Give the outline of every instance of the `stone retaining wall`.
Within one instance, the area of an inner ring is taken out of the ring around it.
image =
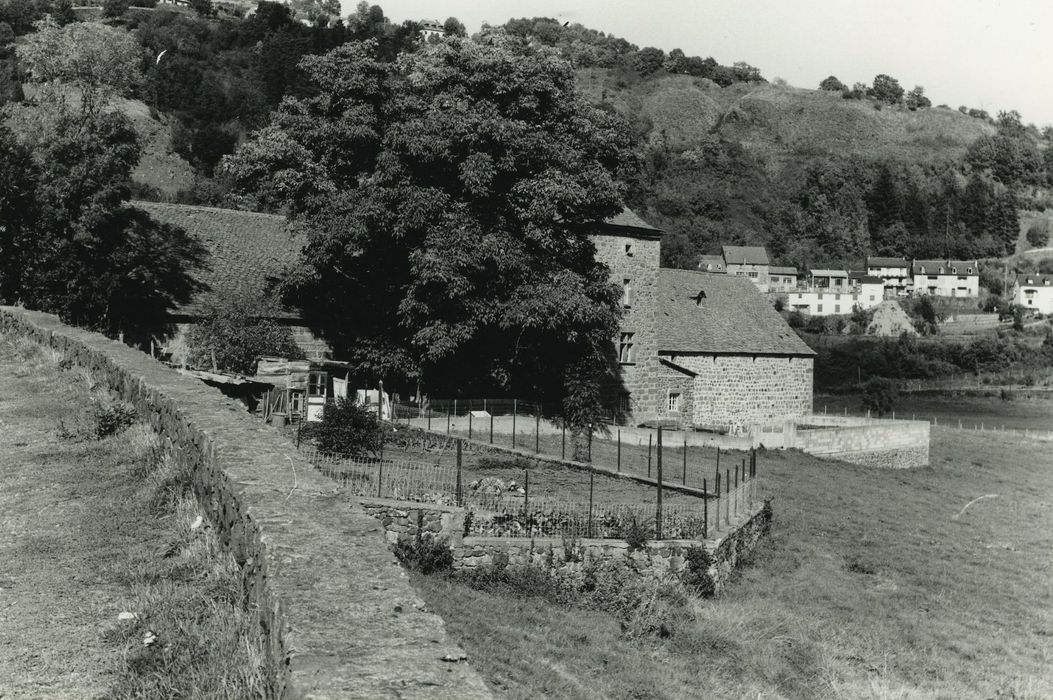
[[[812,416],[804,420],[820,427],[813,428],[791,427],[785,438],[785,446],[798,448],[810,454],[864,465],[891,468],[910,468],[928,466],[929,460],[930,425],[924,421],[857,419],[858,420]]]
[[[26,337],[59,351],[69,362],[89,369],[122,398],[130,402],[171,447],[173,455],[191,467],[198,498],[240,567],[246,609],[256,612],[266,644],[266,659],[278,679],[272,695],[279,698],[398,697],[487,698],[491,693],[471,668],[457,660],[466,658],[464,652],[447,638],[441,618],[427,612],[386,545],[382,525],[344,495],[338,485],[310,468],[288,440],[203,383],[181,375],[140,352],[102,336],[63,325],[53,315],[0,306],[0,333]]]

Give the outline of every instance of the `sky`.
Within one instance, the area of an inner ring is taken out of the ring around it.
[[[879,72],[894,76],[906,90],[921,84],[934,104],[983,108],[993,116],[1000,110],[1016,109],[1027,121],[1042,126],[1053,123],[1053,2],[1046,0],[672,0],[374,0],[393,21],[459,18],[472,34],[485,22],[496,25],[515,17],[545,16],[581,24],[625,39],[641,47],[653,45],[666,51],[680,47],[688,55],[711,56],[726,65],[742,60],[760,68],[766,79],[780,77],[797,87],[814,88],[831,73],[847,84],[872,81]],[[357,0],[343,0],[344,15],[353,10]]]

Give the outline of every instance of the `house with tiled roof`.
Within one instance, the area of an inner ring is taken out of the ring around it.
[[[788,266],[777,266],[771,265],[769,269],[768,293],[780,293],[794,291],[798,285],[798,272],[796,267]]]
[[[722,429],[738,426],[779,424],[811,411],[814,353],[797,337],[748,276],[660,268],[661,230],[640,223],[635,215],[617,220],[608,220],[593,238],[597,259],[607,265],[616,284],[630,290],[616,343],[620,375],[607,400],[617,404],[619,419],[625,424],[661,423]]]
[[[913,287],[913,280],[910,263],[904,258],[890,257],[875,257],[866,258],[866,271],[868,275],[879,277],[884,281],[884,288],[887,296],[902,296]]]
[[[735,246],[727,245],[722,247],[722,253],[725,263],[725,270],[727,274],[745,277],[755,284],[760,291],[766,293],[768,289],[768,282],[770,262],[766,250],[763,246]]]
[[[212,307],[230,300],[244,300],[249,302],[258,316],[289,327],[297,344],[309,358],[321,359],[329,355],[329,346],[306,327],[298,310],[281,303],[276,288],[282,277],[297,260],[306,239],[292,230],[283,216],[211,207],[141,201],[133,203],[160,222],[181,227],[201,241],[208,253],[205,267],[194,274],[202,288],[188,303],[174,310],[169,319],[179,331],[163,344],[177,364],[186,356],[185,330]]]
[[[698,270],[705,272],[722,273],[726,272],[724,259],[722,255],[700,255],[699,259]]]
[[[936,296],[974,298],[979,297],[979,266],[977,260],[922,260],[914,259],[912,269],[914,294]]]
[[[1016,282],[1015,303],[1023,308],[1043,314],[1053,314],[1053,275],[1032,273],[1017,275]]]

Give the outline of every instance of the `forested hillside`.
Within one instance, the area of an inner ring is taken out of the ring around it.
[[[872,84],[845,85],[832,76],[814,89],[793,88],[742,61],[729,66],[676,50],[667,53],[584,27],[538,18],[509,20],[502,28],[483,28],[482,38],[498,30],[559,49],[576,69],[577,83],[590,101],[624,117],[632,127],[642,168],[629,184],[627,199],[645,218],[666,230],[665,265],[693,268],[700,254],[716,252],[723,243],[764,243],[778,262],[803,266],[820,262],[858,265],[865,254],[929,257],[999,257],[1014,253],[1021,233],[1019,211],[1052,207],[1053,129],[1024,125],[1014,111],[993,116],[969,107],[933,106],[921,86],[908,91],[893,76],[876,75]],[[389,61],[420,46],[418,22],[391,23],[380,7],[363,3],[347,18],[335,21],[315,12],[313,25],[287,6],[264,2],[246,16],[218,13],[207,0],[194,2],[195,11],[134,8],[113,0],[105,2],[106,21],[131,33],[143,47],[144,80],[136,92],[158,124],[141,124],[147,143],[143,162],[164,162],[160,175],[140,166],[138,196],[231,205],[227,184],[215,172],[219,161],[266,122],[284,96],[303,97],[305,81],[297,64],[305,55],[320,54],[349,41],[376,40],[382,60]],[[64,9],[69,0],[3,0],[0,11],[0,99],[20,100],[11,45],[46,11],[73,21]],[[446,23],[447,33],[464,35],[464,26],[452,17]],[[193,174],[179,173],[178,159],[187,162]],[[167,145],[155,137],[161,129],[168,131]]]

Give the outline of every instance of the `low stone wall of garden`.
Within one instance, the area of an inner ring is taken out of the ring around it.
[[[381,522],[388,534],[388,541],[393,544],[404,538],[430,537],[445,541],[453,552],[454,570],[468,570],[491,565],[500,560],[512,566],[538,566],[572,574],[589,562],[610,559],[626,560],[640,576],[662,580],[670,576],[679,577],[685,572],[686,552],[691,548],[704,547],[712,561],[708,573],[716,593],[724,589],[737,565],[769,533],[773,515],[771,501],[764,501],[742,517],[734,528],[722,532],[719,537],[706,540],[666,540],[648,541],[640,548],[632,549],[627,541],[618,539],[576,539],[464,536],[464,509],[449,506],[368,498],[360,500],[364,508]]]
[[[467,655],[447,637],[442,619],[426,610],[386,545],[384,528],[334,482],[312,468],[289,441],[212,388],[164,366],[143,353],[103,336],[63,325],[54,316],[12,307],[0,307],[0,334],[24,337],[60,352],[66,363],[87,368],[123,400],[128,401],[164,440],[173,456],[191,469],[198,499],[241,569],[243,604],[257,615],[266,646],[265,662],[273,672],[277,686],[268,694],[276,698],[409,697],[491,698],[483,681],[463,660]]]

